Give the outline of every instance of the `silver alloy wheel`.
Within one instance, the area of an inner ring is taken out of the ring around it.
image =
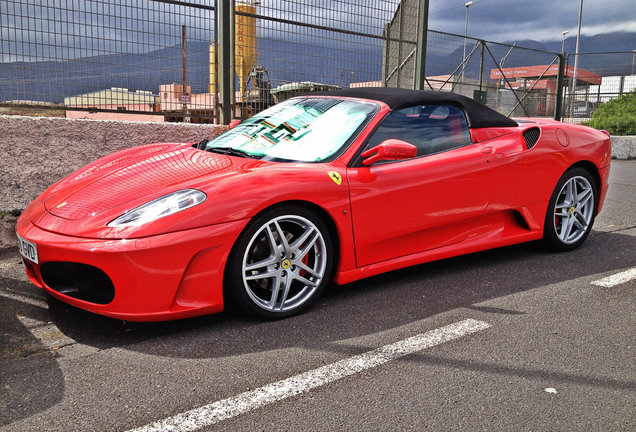
[[[284,215],[271,219],[259,228],[250,240],[244,254],[242,262],[242,274],[243,284],[251,300],[262,309],[272,312],[285,312],[298,307],[310,299],[317,289],[325,275],[327,264],[327,248],[322,233],[310,220],[298,215]]]
[[[565,183],[557,196],[554,208],[554,229],[560,241],[565,244],[574,244],[585,235],[591,224],[594,212],[594,191],[588,179],[582,176],[576,176],[571,178]]]

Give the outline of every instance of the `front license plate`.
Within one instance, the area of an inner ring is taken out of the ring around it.
[[[21,255],[28,260],[35,263],[35,264],[39,264],[37,247],[36,244],[25,239],[16,234],[18,242],[18,247]]]

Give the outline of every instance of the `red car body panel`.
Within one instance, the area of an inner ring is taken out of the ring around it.
[[[264,161],[210,153],[177,143],[147,145],[119,152],[96,161],[49,188],[22,213],[17,226],[18,235],[38,245],[39,265],[24,259],[30,280],[54,296],[80,308],[119,319],[146,321],[182,318],[223,311],[223,285],[226,262],[236,240],[254,216],[276,204],[294,202],[310,207],[328,222],[337,246],[338,258],[335,282],[344,283],[419,263],[541,238],[548,201],[558,180],[569,167],[582,163],[592,169],[600,184],[597,213],[606,195],[611,154],[608,136],[592,129],[548,121],[520,123],[518,127],[470,129],[472,144],[438,154],[363,168],[354,163],[365,141],[391,109],[379,101],[380,110],[336,160],[322,163],[285,163]],[[115,288],[114,300],[106,304],[97,304],[62,294],[43,283],[41,265],[50,262],[67,261],[95,266],[108,274]],[[119,228],[106,225],[125,212],[164,195],[185,188],[199,189],[208,196],[204,203],[140,226]],[[523,138],[523,131],[538,127],[542,133],[536,145],[528,149]],[[328,174],[334,172],[340,175],[340,185]]]
[[[372,169],[364,168],[349,168],[347,174],[351,192],[352,211],[356,237],[357,265],[361,267],[390,259],[460,242],[479,225],[479,221],[487,206],[494,178],[492,169],[486,162],[488,156],[483,153],[480,143],[431,156],[377,166]],[[426,176],[417,175],[426,172]]]

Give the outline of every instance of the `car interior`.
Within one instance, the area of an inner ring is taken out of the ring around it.
[[[463,112],[457,107],[450,105],[419,105],[398,110],[390,114],[382,123],[369,140],[366,148],[373,148],[389,138],[399,139],[415,145],[418,149],[417,157],[435,154],[467,145],[471,142],[468,126]]]

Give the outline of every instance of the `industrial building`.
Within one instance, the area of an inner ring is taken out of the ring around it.
[[[152,121],[163,121],[163,115],[152,114],[159,111],[159,96],[150,91],[142,90],[131,91],[126,88],[112,87],[111,88],[64,98],[64,106],[66,110],[66,118],[73,118],[111,120]],[[96,110],[112,110],[113,112],[100,112]]]

